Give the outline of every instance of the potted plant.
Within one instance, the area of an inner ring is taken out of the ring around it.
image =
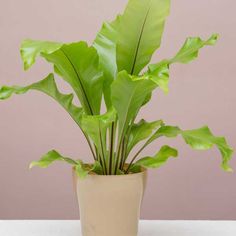
[[[72,94],[64,94],[59,91],[53,72],[44,79],[24,87],[14,86],[10,87],[4,86],[0,88],[0,99],[7,99],[13,94],[23,94],[30,90],[36,90],[47,94],[59,103],[69,114],[81,130],[88,144],[93,160],[89,163],[85,163],[81,160],[66,157],[54,150],[50,151],[39,160],[31,163],[30,167],[37,166],[44,168],[56,161],[64,161],[73,166],[74,179],[79,201],[83,236],[136,236],[141,202],[144,191],[147,172],[147,168],[158,168],[166,163],[168,159],[177,157],[178,153],[175,148],[165,145],[152,156],[146,156],[140,153],[154,141],[162,137],[174,138],[179,135],[183,137],[184,141],[194,149],[205,150],[216,146],[220,151],[222,158],[221,167],[228,172],[232,171],[228,163],[232,156],[233,151],[224,138],[214,136],[207,126],[191,130],[184,130],[177,126],[172,126],[161,120],[147,121],[143,120],[137,121],[137,116],[141,108],[151,100],[152,93],[156,88],[168,93],[169,69],[173,63],[188,63],[197,57],[199,49],[207,45],[214,45],[219,35],[213,34],[207,41],[197,37],[187,38],[182,47],[174,57],[149,65],[153,53],[159,48],[166,18],[169,14],[170,0],[130,0],[123,14],[117,16],[112,23],[105,22],[91,46],[83,41],[71,43],[62,43],[46,41],[24,40],[20,49],[25,71],[35,63],[36,57],[41,56],[53,65],[54,72],[71,86]],[[101,101],[105,101],[106,112],[101,113]],[[75,105],[73,101],[74,95],[80,100],[80,106]],[[134,152],[134,147],[138,144],[139,148]]]

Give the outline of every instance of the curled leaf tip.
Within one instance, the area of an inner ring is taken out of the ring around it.
[[[36,161],[35,163],[34,161],[30,163],[29,168],[30,169],[31,169],[36,165]]]
[[[218,40],[219,36],[220,35],[216,33],[212,35],[207,41],[208,45],[214,45]]]
[[[234,171],[230,166],[223,163],[221,166],[224,171],[230,173],[234,172]]]

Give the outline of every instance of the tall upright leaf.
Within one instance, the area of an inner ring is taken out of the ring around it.
[[[68,95],[60,93],[56,85],[53,74],[50,74],[44,79],[38,82],[24,87],[14,86],[10,87],[8,86],[4,86],[0,88],[0,98],[1,100],[9,98],[12,94],[23,94],[29,91],[30,90],[36,90],[44,93],[56,100],[70,115],[79,126],[80,124],[81,116],[83,111],[82,108],[80,108],[76,106],[72,103],[73,99],[73,94],[68,94]]]
[[[109,173],[108,172],[108,159],[107,142],[107,138],[108,128],[111,127],[112,122],[114,122],[116,118],[116,113],[114,109],[110,109],[107,113],[100,115],[83,115],[81,121],[81,126],[84,132],[89,135],[95,145],[97,149],[98,154],[97,156],[98,160],[103,168],[105,174]]]
[[[61,44],[50,42],[28,40],[23,43],[21,49],[21,54],[25,64],[32,65],[32,63],[35,59],[38,54],[45,58],[50,62],[54,64],[57,72],[62,76],[64,80],[68,82],[74,90],[87,114],[99,114],[101,102],[103,81],[102,73],[99,68],[99,59],[96,50],[92,47],[88,47],[87,42],[82,42],[67,44]]]
[[[116,46],[118,35],[118,29],[120,22],[120,17],[122,17],[118,15],[116,19],[113,22],[109,23],[107,22],[103,23],[101,30],[99,31],[93,44],[97,51],[99,56],[100,64],[104,74],[104,84],[103,89],[104,93],[104,97],[108,110],[111,106],[110,91],[110,86],[113,80],[115,79],[117,71],[116,56]]]
[[[169,13],[170,4],[170,0],[130,0],[121,19],[120,23],[117,46],[117,59],[118,71],[125,70],[130,74],[138,75],[141,70],[148,64],[155,50],[159,48],[164,27],[165,20]]]
[[[218,38],[218,34],[213,34],[210,38],[206,40],[202,40],[201,38],[197,37],[191,37],[187,38],[185,42],[181,48],[178,52],[173,58],[164,60],[158,63],[149,65],[149,68],[147,73],[146,74],[153,78],[162,90],[167,93],[168,92],[169,74],[169,68],[171,64],[176,63],[184,63],[184,64],[188,63],[197,58],[200,49],[205,46],[214,45],[216,42]]]
[[[156,88],[157,85],[151,80],[145,77],[137,77],[129,75],[126,71],[123,71],[118,73],[117,79],[112,83],[111,88],[111,95],[112,103],[117,112],[119,121],[119,138],[121,138],[124,134],[129,124],[136,115],[145,100],[147,96],[152,90]]]

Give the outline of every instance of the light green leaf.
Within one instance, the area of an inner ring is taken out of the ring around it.
[[[27,86],[26,87],[12,86],[13,87],[4,86],[0,88],[0,99],[6,99],[10,97],[13,93],[17,94],[21,94],[25,93],[30,90],[36,90],[44,93],[51,97],[59,103],[70,115],[79,126],[82,113],[82,108],[79,108],[72,103],[73,99],[73,94],[64,94],[60,93],[56,85],[53,74],[49,74],[45,79]]]
[[[111,88],[111,97],[112,103],[117,112],[119,120],[119,139],[124,134],[131,120],[136,116],[138,112],[145,100],[147,96],[152,90],[156,88],[157,85],[151,80],[146,77],[137,77],[129,75],[126,71],[123,71],[118,73],[117,79],[112,83]]]
[[[222,168],[226,171],[231,172],[232,170],[228,163],[230,160],[232,156],[233,152],[232,148],[228,145],[224,137],[217,137],[212,134],[208,127],[204,126],[203,128],[192,130],[182,131],[182,135],[186,143],[190,145],[193,149],[201,150],[205,150],[209,149],[213,147],[213,145],[216,145],[218,149],[219,149],[222,156]]]
[[[64,161],[72,165],[76,165],[78,164],[77,161],[75,161],[67,157],[64,157],[56,151],[55,150],[51,150],[53,151],[50,151],[42,157],[39,161],[35,161],[31,162],[29,169],[35,166],[41,167],[42,168],[46,168],[54,162],[57,161]]]
[[[76,164],[75,169],[77,176],[81,178],[82,179],[86,178],[87,177],[89,173],[93,172],[99,175],[103,175],[102,168],[99,162],[96,161],[92,164],[86,164],[81,161],[77,161],[77,166]]]
[[[84,132],[89,135],[89,136],[95,145],[97,149],[98,153],[98,160],[104,169],[103,169],[105,174],[107,174],[108,157],[109,153],[107,150],[107,146],[106,145],[108,129],[111,125],[116,119],[116,113],[114,109],[113,108],[106,113],[102,115],[90,116],[92,115],[84,115],[82,118],[81,122],[81,126]]]
[[[75,172],[80,179],[85,179],[92,170],[93,172],[94,168],[99,164],[96,162],[92,165],[85,164],[81,161],[76,161],[78,162],[76,166],[75,167]]]
[[[117,59],[118,71],[126,70],[130,74],[138,75],[141,70],[148,64],[154,51],[159,48],[164,27],[165,20],[169,13],[170,4],[170,0],[130,0],[126,8],[124,13],[121,18],[118,36],[117,47]]]
[[[169,91],[169,62],[165,60],[157,64],[149,65],[149,69],[147,73],[146,74],[151,78],[156,81],[156,82],[160,88],[161,89],[166,93],[170,92]]]
[[[179,128],[175,126],[162,126],[148,141],[148,143],[150,143],[155,140],[155,139],[163,136],[173,138],[171,137],[175,137],[180,134],[184,139],[186,143],[190,145],[193,149],[200,150],[206,150],[212,148],[215,144],[219,150],[222,156],[222,162],[221,166],[224,170],[229,172],[232,171],[232,170],[228,163],[231,160],[233,152],[232,148],[228,145],[224,137],[220,137],[214,136],[210,130],[207,126],[202,127],[202,128],[191,130],[182,130]]]
[[[39,161],[35,161],[31,162],[30,167],[31,168],[35,166],[41,167],[42,168],[46,168],[50,165],[54,163],[56,161],[64,161],[74,166],[76,174],[82,179],[86,177],[88,174],[88,173],[92,171],[97,172],[101,171],[101,167],[99,163],[97,162],[91,165],[87,164],[84,164],[82,161],[78,160],[74,160],[70,158],[62,156],[61,154],[54,150],[50,151],[42,157]]]
[[[129,138],[128,145],[128,154],[134,146],[141,141],[147,139],[153,132],[156,129],[165,124],[162,122],[164,121],[160,120],[152,122],[146,122],[145,120],[141,120],[139,123],[135,124],[132,126]]]
[[[99,31],[93,44],[97,51],[99,56],[100,64],[104,74],[104,84],[103,89],[104,93],[104,97],[108,110],[111,106],[110,93],[110,86],[112,82],[115,78],[117,73],[116,54],[116,43],[118,35],[118,29],[120,21],[120,16],[118,15],[116,19],[113,22],[109,23],[105,22],[102,27],[100,31]]]
[[[103,175],[103,169],[101,165],[98,161],[95,161],[93,165],[92,166],[91,171],[99,175]]]
[[[78,177],[82,179],[86,178],[87,177],[89,173],[93,172],[96,173],[101,174],[102,168],[100,164],[99,165],[99,161],[98,163],[96,160],[94,164],[86,164],[79,160],[78,162],[77,160],[77,165],[75,167],[75,171]]]
[[[135,165],[139,165],[144,167],[147,168],[158,168],[166,163],[169,158],[172,157],[177,157],[178,153],[178,151],[177,150],[166,145],[162,147],[161,148],[160,150],[155,156],[151,157],[145,157],[139,160],[135,163]]]
[[[20,52],[28,52],[26,58],[25,53],[22,53],[23,57],[24,63],[29,64],[29,61],[35,61],[35,56],[39,55],[45,58],[50,62],[53,63],[57,73],[63,77],[63,79],[69,83],[75,92],[79,99],[84,109],[87,114],[99,114],[101,102],[102,94],[103,80],[102,73],[99,68],[99,59],[96,50],[92,47],[88,47],[87,42],[82,42],[67,44],[61,44],[50,42],[28,40],[23,42]]]
[[[110,127],[111,123],[115,121],[116,117],[116,113],[114,109],[111,109],[106,113],[102,115],[97,115],[93,116],[89,115],[83,115],[81,121],[81,126],[84,131],[84,132],[88,134],[95,144],[98,149],[102,151],[103,147],[101,143],[101,137],[105,144],[105,139],[104,141],[107,132],[107,128]],[[103,150],[103,154],[105,154],[105,150]]]
[[[199,37],[188,37],[184,44],[180,50],[175,56],[175,57],[170,60],[170,64],[175,63],[188,63],[197,58],[198,56],[199,49],[200,49],[205,46],[213,45],[217,42],[218,36],[218,34],[213,34],[210,38],[205,41],[206,40],[203,40]]]
[[[61,48],[63,44],[61,43],[52,42],[48,41],[36,41],[29,39],[27,39],[22,42],[20,50],[21,55],[24,65],[24,69],[27,70],[34,64],[37,57],[42,53],[44,53],[49,54],[54,52]]]
[[[169,74],[169,66],[174,63],[187,63],[197,58],[200,49],[205,46],[210,45],[214,45],[216,42],[218,38],[218,34],[213,34],[209,39],[205,41],[198,37],[191,37],[187,38],[187,39],[182,47],[179,51],[173,58],[164,60],[158,63],[149,65],[149,68],[147,73],[146,74],[150,76],[152,79],[156,81],[156,82],[163,91],[167,93],[168,92]]]
[[[175,126],[163,126],[159,128],[149,139],[147,143],[148,143],[148,144],[152,142],[156,139],[163,136],[168,137],[170,138],[175,137],[179,134],[180,134],[181,130],[180,131],[179,127]]]

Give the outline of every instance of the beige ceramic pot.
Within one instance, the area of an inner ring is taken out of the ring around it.
[[[86,178],[82,180],[75,176],[75,184],[80,210],[80,217],[82,228],[82,236],[137,236],[138,230],[138,223],[140,215],[140,209],[146,183],[147,173],[145,169],[142,172],[134,174],[124,175],[113,175],[107,176],[91,174]]]

